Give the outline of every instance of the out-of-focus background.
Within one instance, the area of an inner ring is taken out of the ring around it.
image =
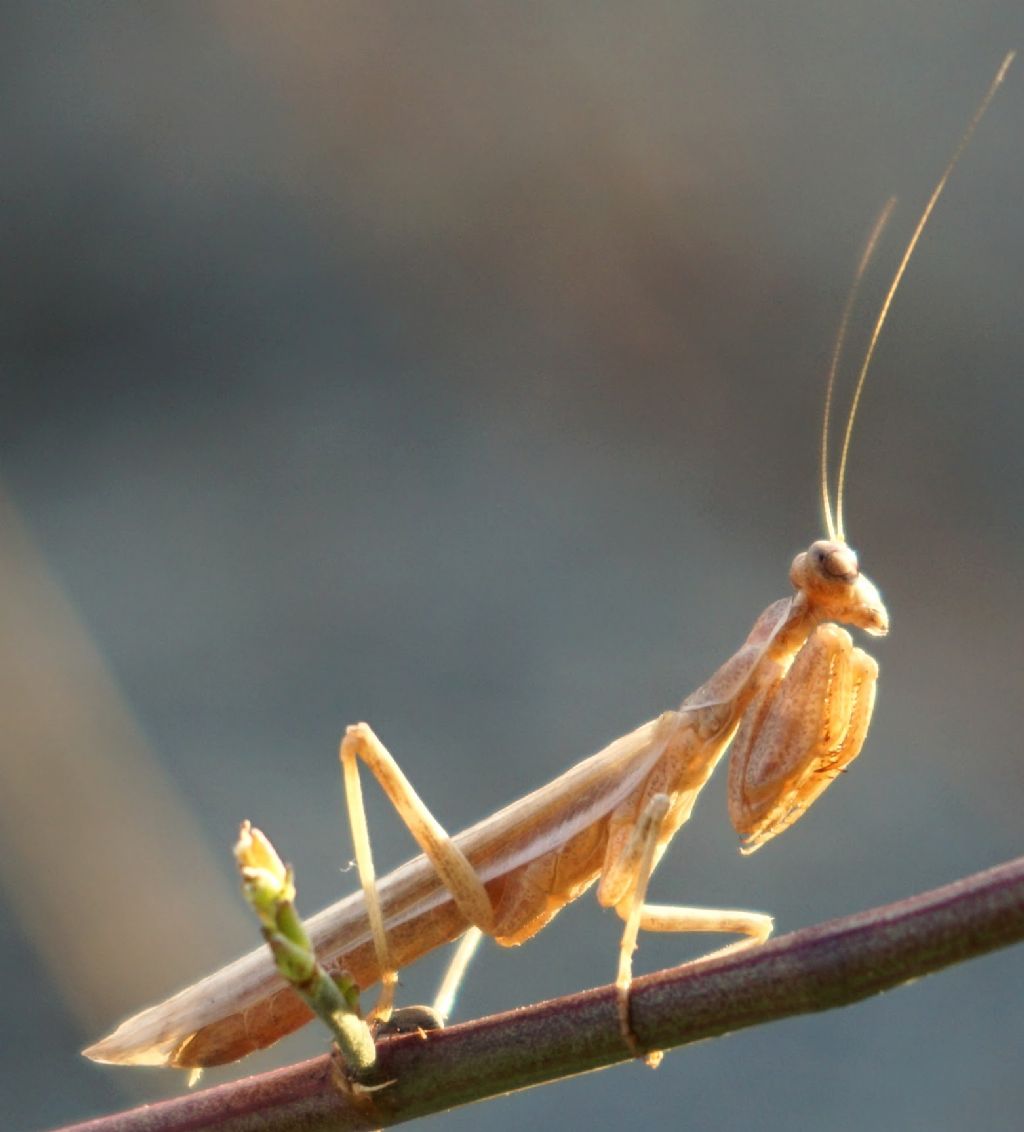
[[[36,1130],[184,1088],[180,1075],[92,1066],[76,1052],[123,1017],[254,944],[256,935],[235,894],[229,848],[241,817],[262,823],[299,868],[300,906],[310,912],[353,886],[335,751],[344,723],[371,720],[443,822],[456,830],[548,779],[638,722],[676,704],[739,644],[760,609],[786,592],[789,559],[820,532],[816,460],[824,373],[844,294],[874,214],[892,191],[902,198],[854,330],[855,353],[917,213],[1006,49],[1024,44],[1019,0],[986,3],[682,4],[8,5],[3,16],[0,507],[0,884],[0,1125]],[[795,829],[750,860],[738,857],[719,775],[656,875],[654,899],[771,910],[782,931],[915,893],[1022,852],[1021,672],[1024,467],[1024,67],[1017,65],[949,187],[896,302],[855,434],[848,497],[849,536],[890,605],[892,637],[871,645],[883,672],[876,722],[862,760]],[[489,1104],[488,1127],[622,1128],[623,1123],[707,1128],[1020,1128],[1021,952],[1008,951],[852,1009],[758,1029],[669,1056],[658,1074],[628,1066]],[[488,947],[472,969],[458,1008],[463,1019],[611,980],[621,925],[588,897],[518,952]],[[374,846],[385,868],[410,855],[410,839],[374,797]],[[699,951],[700,940],[645,938],[637,969],[652,970]],[[236,1073],[321,1052],[325,1037],[315,1028]],[[431,996],[439,959],[405,972],[406,1002]],[[482,1112],[435,1118],[436,1128],[478,1128]]]

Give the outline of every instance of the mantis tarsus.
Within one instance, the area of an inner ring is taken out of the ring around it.
[[[953,168],[1013,60],[1005,59],[922,212],[884,299],[859,373],[843,438],[833,508],[830,494],[828,442],[834,383],[848,319],[860,280],[892,204],[883,211],[862,258],[841,323],[828,380],[821,444],[821,490],[827,536],[796,556],[789,573],[795,592],[764,610],[740,649],[678,707],[628,733],[547,785],[451,839],[437,823],[383,745],[366,723],[349,727],[341,743],[347,803],[363,890],[323,911],[307,924],[318,954],[328,968],[347,970],[362,988],[381,983],[375,1017],[389,1016],[398,969],[446,942],[464,937],[452,969],[460,974],[482,932],[508,947],[526,941],[596,881],[598,901],[625,920],[617,975],[622,1036],[632,1053],[643,1054],[629,1023],[632,956],[639,931],[731,933],[745,937],[724,950],[764,942],[773,927],[769,915],[746,911],[654,906],[645,902],[649,877],[730,743],[729,814],[748,854],[790,826],[860,753],[871,719],[878,669],[837,622],[880,636],[888,630],[888,615],[875,586],[859,571],[856,553],[846,544],[843,517],[844,481],[852,427],[875,346],[912,253]],[[274,1042],[310,1019],[309,1011],[279,979],[262,948],[122,1024],[114,1033],[84,1052],[98,1061],[197,1068],[229,1062]],[[358,761],[367,764],[424,852],[379,882],[375,880],[358,776]],[[441,1013],[450,1005],[452,978],[442,992]]]

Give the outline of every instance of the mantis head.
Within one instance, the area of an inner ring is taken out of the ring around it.
[[[827,539],[814,542],[808,550],[796,555],[790,570],[790,578],[793,584],[820,616],[819,621],[836,621],[860,628],[872,635],[886,635],[889,627],[888,614],[877,587],[860,571],[856,552],[843,541]]]

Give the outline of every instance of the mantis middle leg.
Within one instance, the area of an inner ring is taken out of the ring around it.
[[[853,644],[848,632],[832,624],[823,624],[807,639],[786,675],[765,688],[747,708],[736,737],[730,765],[730,812],[738,832],[749,835],[743,852],[751,852],[793,823],[861,751],[872,713],[878,664]],[[630,1023],[629,1004],[633,956],[639,931],[735,933],[749,937],[711,954],[717,956],[766,941],[772,930],[772,917],[754,912],[651,905],[645,902],[649,879],[670,836],[689,813],[692,800],[684,800],[684,814],[678,814],[679,799],[653,784],[628,838],[610,842],[598,900],[612,905],[625,921],[617,977],[620,1025],[625,1042],[639,1056],[643,1051]],[[647,1055],[649,1063],[657,1064],[657,1053]]]

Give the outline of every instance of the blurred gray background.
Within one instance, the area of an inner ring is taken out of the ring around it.
[[[922,204],[1004,52],[1024,45],[1020,0],[985,3],[271,4],[6,4],[3,14],[0,468],[3,490],[0,801],[1,1126],[36,1130],[183,1089],[179,1074],[94,1067],[76,1052],[123,1016],[236,955],[256,938],[235,894],[229,850],[239,818],[258,820],[298,868],[301,907],[311,912],[353,886],[335,746],[345,722],[369,719],[449,829],[467,825],[679,700],[738,646],[761,608],[786,592],[790,558],[820,532],[816,462],[824,373],[845,290],[874,214],[892,191],[901,200],[854,331],[855,351]],[[1024,787],[1020,743],[1024,464],[1024,65],[1018,63],[949,187],[905,281],[866,394],[849,472],[848,533],[888,601],[894,631],[871,647],[883,670],[876,721],[863,758],[802,823],[751,860],[737,855],[720,773],[655,876],[654,899],[771,910],[781,931],[899,898],[1020,854]],[[668,1056],[658,1073],[627,1066],[434,1119],[433,1128],[617,1127],[1018,1129],[1023,1100],[1020,952],[1008,951],[845,1011],[763,1027]],[[463,1019],[611,980],[621,925],[588,896],[522,950],[484,949],[457,1008]],[[370,813],[380,865],[409,856],[409,838],[375,796]],[[637,962],[643,972],[697,953],[699,941],[645,938]],[[321,1052],[325,1038],[313,1028],[237,1073]],[[441,960],[405,972],[405,1001],[430,997]]]

